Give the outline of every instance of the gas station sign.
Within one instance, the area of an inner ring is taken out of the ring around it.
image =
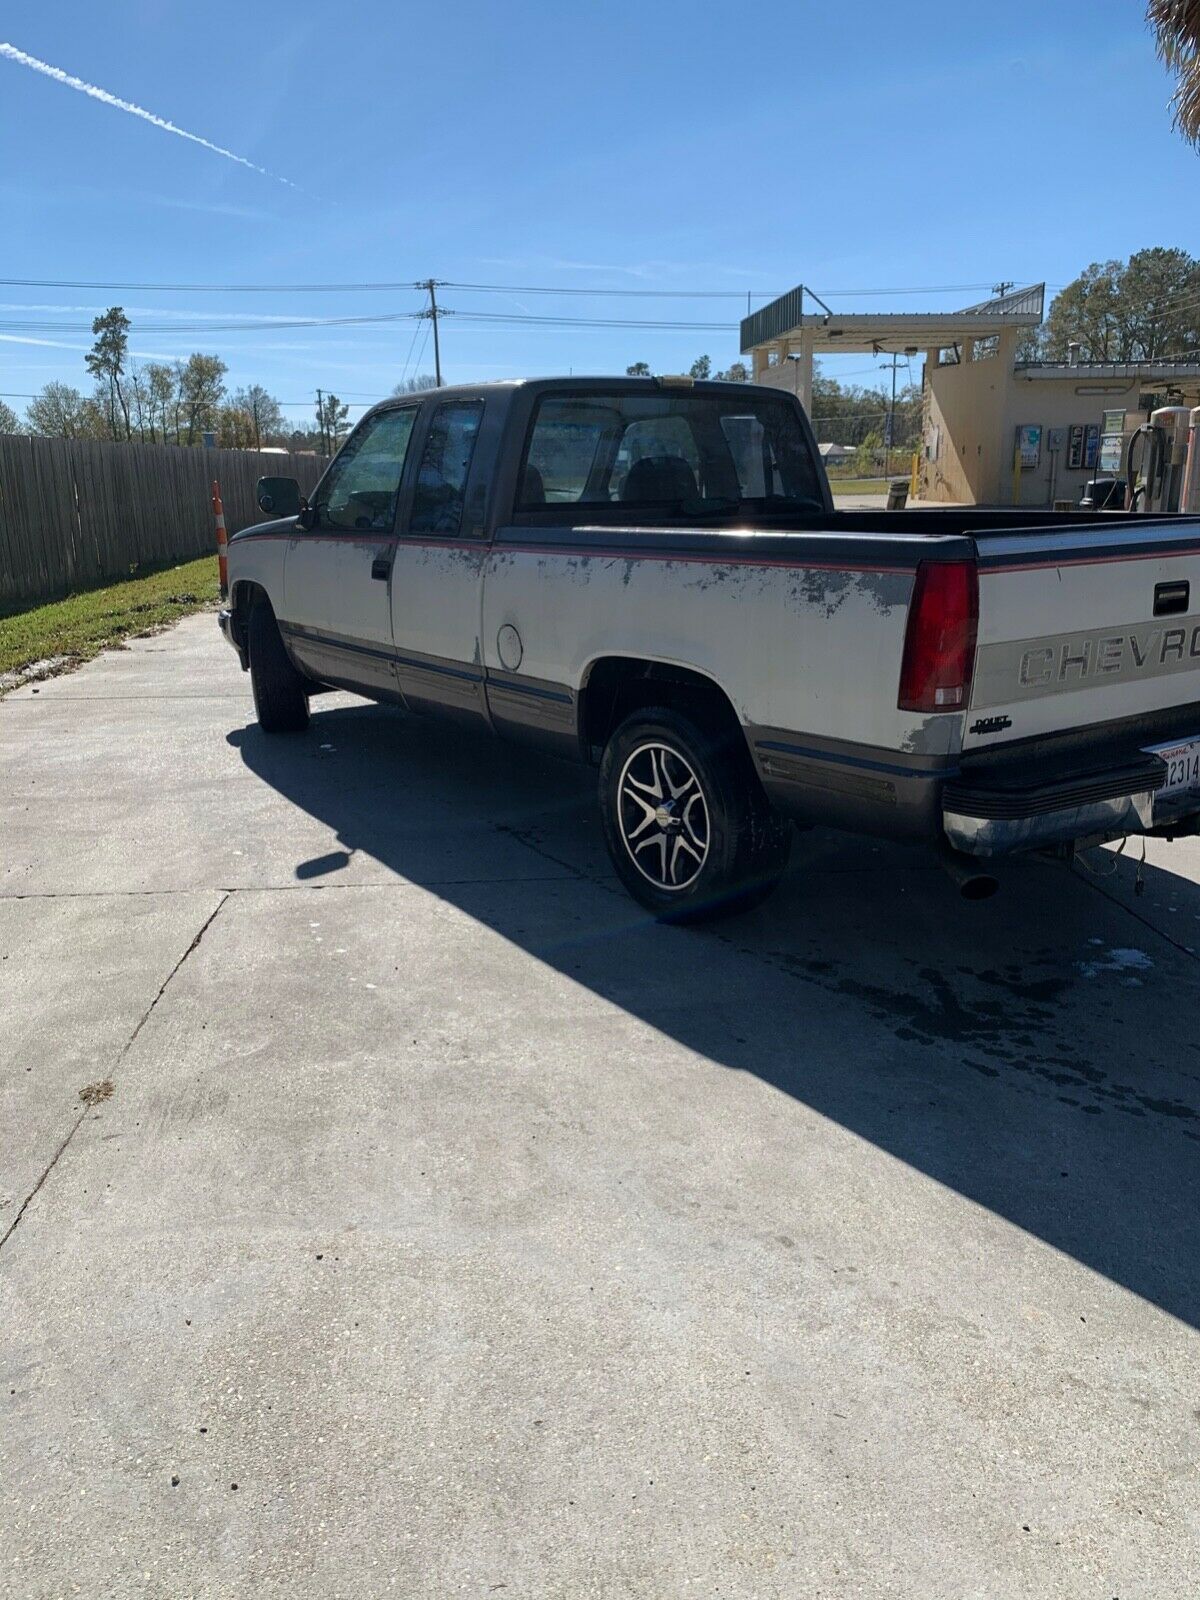
[[[1108,475],[1119,476],[1122,469],[1125,437],[1125,413],[1123,408],[1104,410],[1098,457],[1101,471]],[[1093,465],[1095,457],[1088,465]]]

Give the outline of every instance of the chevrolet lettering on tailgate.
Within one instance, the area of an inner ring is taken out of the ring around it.
[[[978,707],[1009,702],[1016,695],[1023,699],[1084,687],[1123,682],[1196,670],[1200,662],[1200,616],[1168,625],[1129,625],[982,647],[980,651],[974,703]]]

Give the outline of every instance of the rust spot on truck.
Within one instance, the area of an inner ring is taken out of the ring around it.
[[[911,573],[886,571],[858,572],[805,567],[796,573],[789,587],[789,600],[797,611],[818,610],[827,618],[833,617],[853,597],[864,597],[877,615],[888,616],[898,606],[908,606],[914,578]]]
[[[954,715],[935,715],[924,719],[906,733],[899,746],[905,753],[928,755],[958,754],[961,748],[961,719]]]

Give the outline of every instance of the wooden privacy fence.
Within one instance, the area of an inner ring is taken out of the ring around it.
[[[229,533],[264,519],[255,501],[255,486],[260,475],[295,476],[305,494],[312,491],[327,462],[315,455],[280,455],[246,451],[0,435],[0,612],[9,611],[127,575],[136,567],[195,558],[216,550],[210,483],[219,480]]]

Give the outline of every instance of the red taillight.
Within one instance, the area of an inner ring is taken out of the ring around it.
[[[901,671],[898,704],[904,710],[937,712],[965,709],[968,703],[976,642],[978,611],[977,570],[972,562],[921,562],[918,566],[909,611]]]

